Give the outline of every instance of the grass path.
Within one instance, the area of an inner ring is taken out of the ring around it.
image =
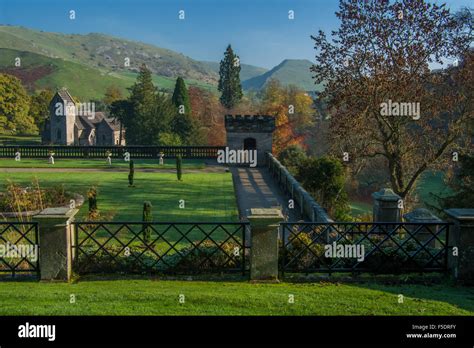
[[[246,281],[236,282],[168,281],[144,280],[106,280],[101,281],[81,281],[75,284],[24,282],[0,282],[0,315],[474,315],[474,290],[446,285],[435,285],[431,286],[413,285],[386,286],[373,284],[346,285],[327,283],[308,283],[252,284]],[[185,304],[178,302],[180,294],[185,295]],[[76,303],[70,304],[70,295],[75,295]],[[404,303],[399,303],[399,293],[404,295]],[[294,296],[294,303],[289,303],[289,294]]]

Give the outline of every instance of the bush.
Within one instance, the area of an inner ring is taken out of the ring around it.
[[[299,175],[299,168],[304,162],[308,158],[303,148],[297,145],[292,145],[287,147],[279,153],[278,159],[282,165],[284,165],[292,175],[297,179]]]
[[[178,155],[176,159],[177,177],[177,178],[180,182],[182,178],[182,159],[180,155]]]
[[[129,164],[129,173],[128,175],[129,187],[132,187],[134,184],[134,163],[132,159]]]

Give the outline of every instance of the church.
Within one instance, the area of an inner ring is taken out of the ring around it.
[[[95,112],[93,108],[89,108],[85,113],[81,103],[76,102],[67,90],[63,88],[54,95],[49,105],[49,111],[50,115],[49,119],[46,123],[42,135],[42,144],[67,145],[82,145],[86,146],[97,145],[102,145],[106,146],[115,145],[125,145],[125,131],[117,119],[107,117],[104,112]],[[122,130],[122,136],[119,135]]]

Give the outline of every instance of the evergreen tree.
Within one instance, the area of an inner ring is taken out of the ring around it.
[[[146,144],[143,139],[146,137],[147,131],[144,123],[149,116],[154,103],[157,92],[156,87],[153,85],[151,71],[144,65],[142,65],[135,83],[130,89],[130,94],[129,101],[131,105],[131,111],[124,120],[124,125],[127,130],[126,135],[126,140],[129,145],[133,145]]]
[[[181,143],[185,144],[189,144],[191,139],[194,132],[194,123],[191,114],[190,102],[188,92],[183,78],[178,77],[176,81],[175,88],[172,97],[172,102],[176,108],[177,112],[173,118],[172,127],[172,132],[177,134],[181,139]]]
[[[230,45],[229,44],[224,55],[224,59],[220,63],[218,90],[221,92],[220,103],[229,110],[239,103],[243,95],[240,80],[240,72],[241,68],[240,66],[239,57],[235,55]]]
[[[179,154],[176,158],[177,177],[177,178],[180,182],[182,178],[182,158]]]

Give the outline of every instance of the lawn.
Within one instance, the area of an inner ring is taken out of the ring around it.
[[[60,283],[16,282],[0,282],[0,315],[272,315],[276,316],[281,315],[474,315],[474,290],[445,284],[431,285],[383,285],[372,283],[355,285],[326,283],[302,283],[254,284],[244,281],[228,281],[218,282],[127,279],[129,280],[112,280],[80,281],[74,284]],[[75,296],[75,303],[70,303],[71,294]],[[289,303],[290,294],[294,296],[294,303]],[[399,294],[403,295],[403,303],[399,303]],[[184,303],[179,302],[180,295],[184,295]]]
[[[112,164],[108,165],[105,159],[65,159],[55,158],[55,164],[53,165],[49,164],[47,158],[42,159],[23,159],[20,161],[16,161],[13,159],[0,159],[0,168],[90,168],[110,170],[119,169],[128,170],[129,166],[129,163],[122,160],[112,159]],[[176,159],[164,159],[164,164],[159,166],[159,160],[136,159],[134,162],[135,169],[176,169]],[[201,169],[205,167],[204,160],[196,159],[187,159],[182,162],[184,169]]]
[[[41,144],[41,140],[40,136],[24,136],[6,135],[0,134],[0,146],[13,145],[39,145]]]
[[[125,221],[141,221],[142,215],[143,201],[150,201],[152,205],[152,212],[155,221],[179,221],[183,222],[216,221],[238,221],[238,215],[231,174],[227,173],[184,173],[182,181],[177,181],[175,173],[147,173],[136,170],[135,175],[135,187],[128,187],[128,172],[71,172],[67,171],[43,172],[0,172],[1,190],[4,190],[4,185],[10,180],[23,185],[30,185],[34,177],[38,178],[41,187],[48,187],[63,184],[66,190],[84,195],[91,186],[98,186],[98,207],[104,220]],[[80,209],[77,219],[84,219],[87,215],[87,202]],[[184,208],[179,207],[180,200],[184,200]]]

